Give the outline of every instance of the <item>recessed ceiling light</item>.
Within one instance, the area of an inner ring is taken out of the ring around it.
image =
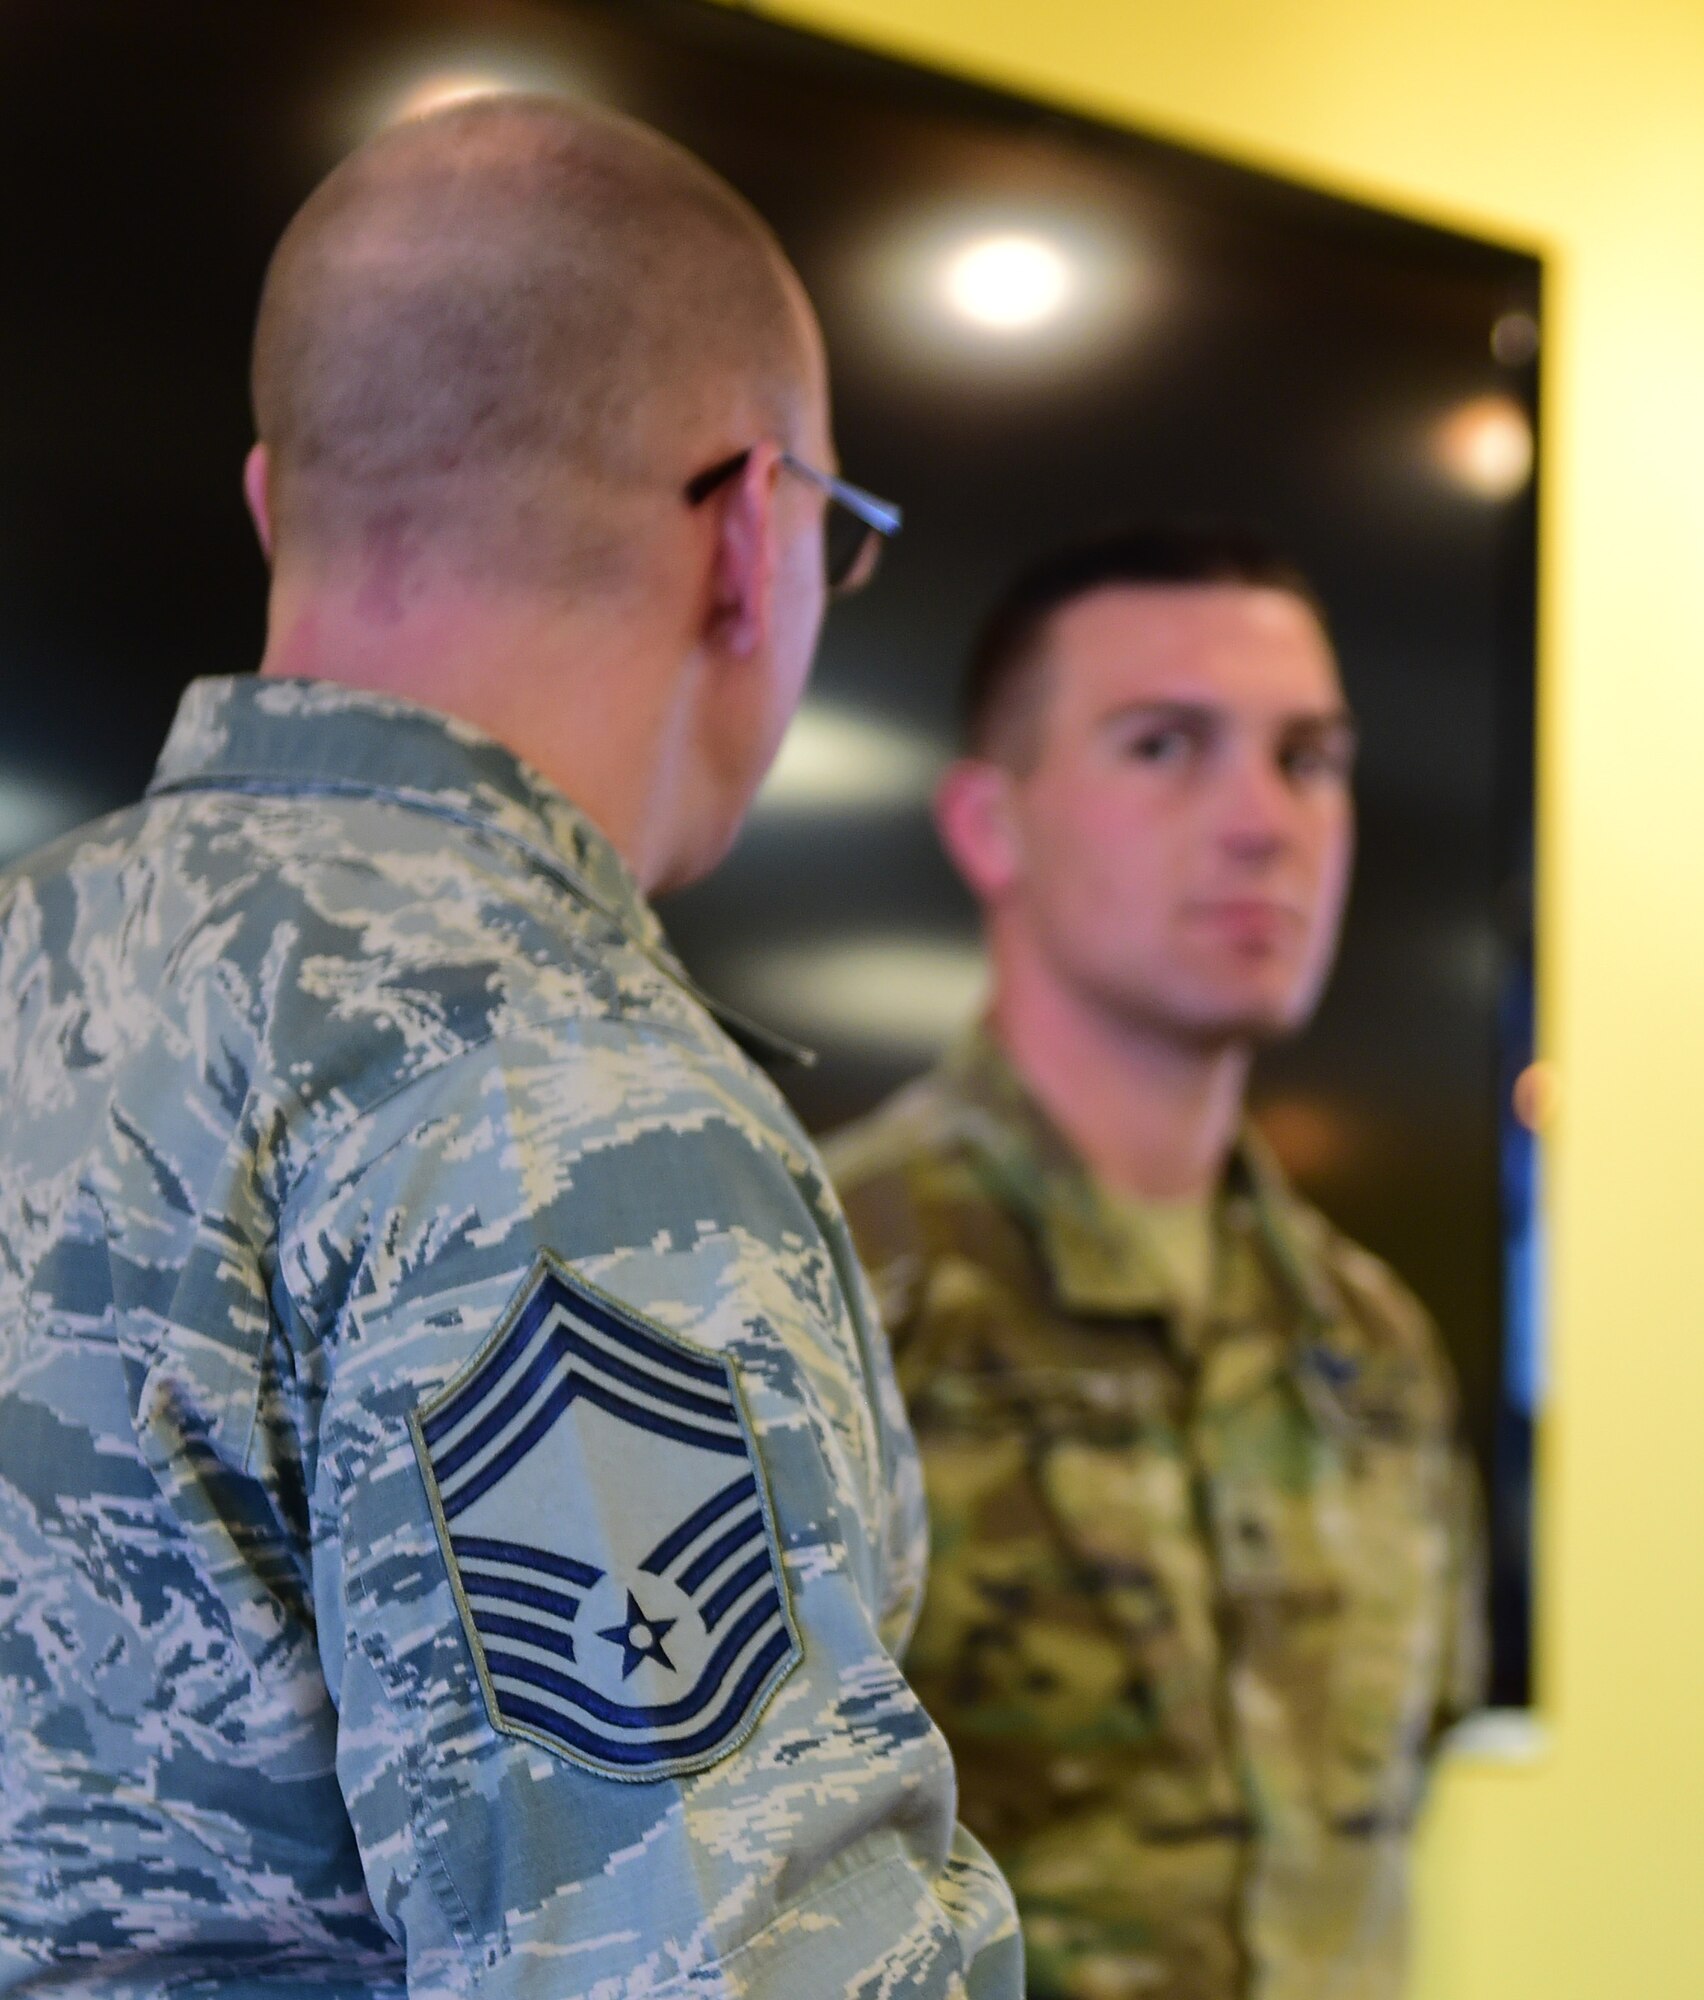
[[[1166,277],[1135,231],[1091,202],[1042,204],[992,194],[972,200],[960,196],[919,204],[872,234],[862,264],[867,296],[858,301],[869,336],[889,344],[892,362],[908,374],[941,377],[965,386],[998,380],[1067,381],[1116,357],[1129,358],[1132,342],[1153,332],[1166,303]]]
[[[1540,330],[1537,320],[1531,313],[1521,310],[1511,310],[1500,315],[1493,324],[1490,336],[1490,346],[1495,359],[1506,366],[1520,366],[1532,360],[1537,354],[1540,343]]]
[[[1471,399],[1447,414],[1435,432],[1435,451],[1442,469],[1456,484],[1479,499],[1505,501],[1523,490],[1532,475],[1535,440],[1526,410],[1512,397],[1493,394]]]
[[[794,719],[777,760],[756,800],[762,813],[913,807],[925,801],[941,760],[934,746],[921,736],[898,726],[814,701],[806,704]]]
[[[1057,247],[1041,237],[1019,234],[981,236],[948,255],[943,274],[943,289],[948,304],[959,315],[979,327],[999,333],[1022,333],[1055,319],[1068,302],[1073,288],[1071,264]]]
[[[493,72],[443,71],[428,75],[414,84],[398,99],[391,114],[392,123],[422,117],[474,99],[513,91],[518,85]]]
[[[843,1042],[873,1052],[915,1060],[934,1055],[978,1016],[987,977],[982,949],[972,940],[877,934],[821,943],[778,946],[748,956],[740,997],[764,1018],[778,1020],[803,1037]]]
[[[0,765],[0,866],[67,832],[102,809],[103,802],[90,795],[75,779]]]
[[[480,98],[519,92],[535,92],[594,100],[607,95],[573,52],[544,39],[528,43],[469,37],[403,47],[353,73],[324,102],[327,139],[342,150],[362,142],[379,131]]]

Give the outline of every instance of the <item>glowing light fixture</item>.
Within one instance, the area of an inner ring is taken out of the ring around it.
[[[1442,470],[1459,486],[1479,499],[1504,502],[1523,490],[1532,474],[1535,441],[1526,411],[1511,397],[1493,394],[1465,401],[1442,420],[1435,434],[1435,452]]]
[[[1516,1119],[1531,1132],[1540,1133],[1553,1121],[1557,1110],[1560,1096],[1560,1082],[1555,1066],[1538,1059],[1524,1068],[1514,1082],[1512,1093],[1512,1106]]]
[[[101,809],[101,802],[88,794],[73,781],[24,772],[0,766],[0,866],[5,864],[75,827]]]
[[[756,804],[762,812],[852,810],[913,804],[925,798],[938,761],[930,744],[918,734],[823,703],[811,702],[796,717]]]
[[[1351,1120],[1323,1098],[1298,1094],[1275,1098],[1260,1106],[1259,1126],[1287,1169],[1301,1178],[1326,1178],[1352,1169],[1356,1153],[1358,1136]]]
[[[1026,332],[1054,320],[1069,302],[1074,288],[1072,266],[1057,246],[1038,236],[1019,234],[981,236],[950,254],[943,271],[943,290],[948,305],[962,318],[989,332],[1012,334]]]
[[[446,70],[432,73],[411,85],[397,101],[390,115],[391,123],[425,116],[474,99],[512,91],[522,86],[494,72]]]
[[[862,258],[870,299],[867,322],[872,335],[890,342],[893,365],[909,373],[961,381],[969,368],[985,379],[1038,382],[1096,368],[1118,357],[1128,360],[1132,341],[1151,333],[1168,304],[1166,271],[1126,222],[1089,202],[1037,201],[993,193],[969,201],[959,196],[920,206],[893,228],[885,224],[868,239]]]
[[[1520,366],[1532,360],[1537,354],[1540,343],[1540,328],[1533,314],[1519,310],[1511,310],[1500,315],[1493,324],[1490,337],[1491,350],[1495,359],[1506,366]]]
[[[342,149],[361,142],[381,129],[423,117],[476,99],[518,92],[556,93],[578,98],[599,96],[598,83],[574,56],[545,42],[508,44],[487,38],[458,39],[401,51],[364,75],[351,76],[341,90],[328,98],[325,109],[328,138]]]
[[[751,957],[741,998],[765,1019],[781,1022],[803,1037],[840,1040],[870,1050],[927,1059],[975,1018],[985,983],[984,959],[976,944],[901,935],[874,935],[822,946],[782,946]]]

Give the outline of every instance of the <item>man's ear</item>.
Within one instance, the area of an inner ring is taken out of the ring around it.
[[[780,468],[778,449],[771,443],[755,445],[740,475],[710,501],[717,510],[716,542],[713,559],[710,634],[721,649],[739,659],[755,657],[768,644],[772,629],[777,561],[775,498]]]
[[[243,490],[249,513],[254,523],[263,554],[270,564],[273,552],[273,535],[269,491],[270,463],[269,454],[264,444],[256,442],[246,458],[243,474]]]
[[[1021,865],[1021,845],[1013,814],[1012,775],[1003,766],[982,758],[963,758],[950,765],[938,783],[934,800],[934,816],[943,845],[971,891],[985,904],[999,900],[1017,878]]]

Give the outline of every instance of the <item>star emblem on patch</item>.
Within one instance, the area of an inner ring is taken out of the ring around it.
[[[627,1616],[624,1624],[605,1628],[597,1636],[621,1647],[623,1655],[622,1676],[625,1680],[642,1661],[652,1660],[673,1672],[674,1664],[667,1655],[663,1643],[678,1620],[650,1618],[640,1607],[633,1593],[629,1590],[627,1598]]]
[[[584,1767],[633,1781],[704,1769],[738,1747],[801,1654],[767,1488],[732,1362],[634,1313],[552,1258],[540,1261],[479,1355],[410,1418],[415,1448],[489,1717],[497,1730],[535,1740]]]

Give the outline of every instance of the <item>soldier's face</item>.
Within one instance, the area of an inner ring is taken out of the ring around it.
[[[1010,781],[1011,909],[1059,976],[1118,1012],[1206,1042],[1273,1037],[1299,1025],[1314,1007],[1334,953],[1351,863],[1353,734],[1330,645],[1311,610],[1283,591],[1230,586],[1101,589],[1065,607],[1049,626],[1035,763]]]

